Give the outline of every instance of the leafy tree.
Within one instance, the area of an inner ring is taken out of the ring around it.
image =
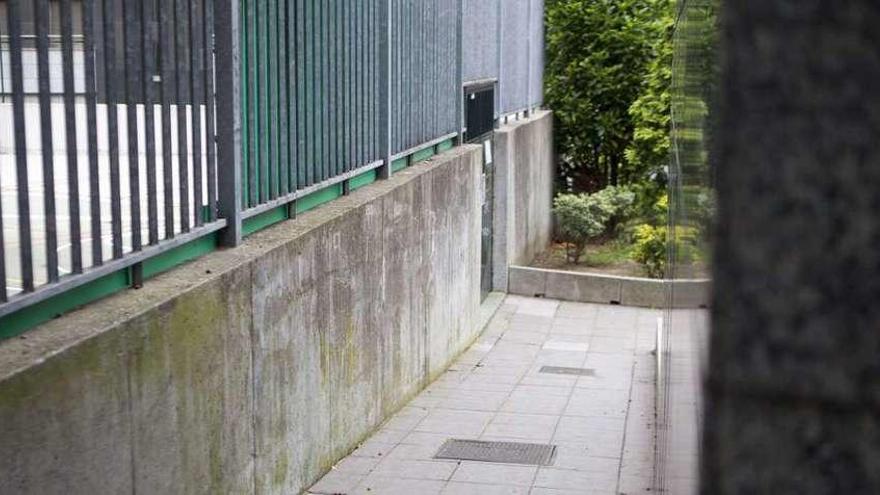
[[[642,147],[653,147],[652,137],[645,134],[645,145],[633,148],[634,133],[637,128],[633,113],[639,115],[639,123],[646,123],[638,129],[650,130],[654,121],[662,121],[663,108],[651,102],[652,98],[645,97],[640,109],[630,110],[655,78],[658,92],[669,76],[663,73],[663,61],[651,62],[657,58],[658,42],[672,14],[671,0],[549,0],[546,5],[547,38],[546,101],[556,114],[558,123],[556,132],[557,148],[560,152],[560,179],[571,182],[575,191],[596,191],[609,184],[614,185],[640,178],[636,171],[622,170],[627,167],[629,149],[633,149],[632,159],[652,160],[650,167],[640,162],[641,169],[656,168],[655,155],[642,157]],[[647,72],[653,66],[661,74],[649,78]]]
[[[652,57],[646,68],[641,94],[629,108],[629,114],[634,126],[633,138],[625,153],[627,164],[627,181],[638,181],[651,178],[656,180],[665,177],[665,167],[669,164],[671,140],[671,95],[672,77],[674,20],[673,16],[674,0],[664,0],[656,2],[655,15],[650,28],[656,37],[652,49]]]

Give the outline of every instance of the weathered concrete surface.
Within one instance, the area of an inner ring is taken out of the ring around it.
[[[55,320],[19,338],[0,345],[0,493],[297,493],[320,477],[333,464],[442,371],[475,338],[479,330],[480,150],[465,146],[411,168],[324,207],[250,237],[240,248],[217,252],[152,280],[141,290],[122,293]]]
[[[708,494],[753,493],[880,493],[880,253],[878,249],[880,204],[880,95],[875,88],[880,75],[879,3],[871,0],[844,2],[801,2],[755,0],[722,3],[724,53],[722,67],[717,161],[718,225],[714,264],[715,295],[704,435],[702,492]]]
[[[635,307],[657,308],[668,307],[682,309],[704,308],[710,306],[711,281],[696,279],[686,279],[669,281],[632,277],[626,277],[517,266],[510,266],[509,271],[509,293],[530,297],[542,297],[567,301],[607,304],[611,303]]]
[[[530,118],[501,127],[495,134],[493,282],[493,290],[508,291],[508,266],[527,264],[550,244],[552,233],[552,204],[554,188],[555,166],[553,146],[553,124],[552,113],[548,111],[537,111]]]

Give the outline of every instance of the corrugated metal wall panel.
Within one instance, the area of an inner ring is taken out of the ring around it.
[[[501,77],[501,112],[506,113],[524,109],[527,104],[528,42],[529,30],[528,22],[529,12],[528,0],[503,0],[502,10],[501,43],[502,58]]]
[[[544,56],[544,8],[545,4],[544,0],[531,0],[531,5],[530,30],[531,35],[530,42],[530,57],[531,71],[530,69],[529,103],[534,106],[542,105],[543,101],[543,78]]]
[[[500,0],[464,0],[463,30],[463,78],[465,82],[498,77],[498,17]]]

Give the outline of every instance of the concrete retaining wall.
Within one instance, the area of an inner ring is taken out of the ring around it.
[[[542,269],[518,266],[510,266],[509,293],[531,297],[544,297],[561,300],[607,304],[611,303],[628,306],[662,308],[666,307],[679,308],[692,308],[707,307],[710,302],[711,283],[707,280],[678,280],[670,281],[630,277],[622,277],[597,274]]]
[[[124,292],[53,321],[19,338],[0,345],[0,493],[80,494],[159,493],[299,493],[439,373],[478,334],[481,152],[471,146],[456,149],[316,210],[252,236],[240,248],[217,252],[152,280],[141,290]]]
[[[508,291],[508,266],[527,264],[550,244],[552,234],[552,204],[554,188],[555,167],[553,145],[553,121],[551,111],[538,111],[529,119],[512,123],[498,129],[495,134],[494,219],[493,272],[493,289],[501,291]]]

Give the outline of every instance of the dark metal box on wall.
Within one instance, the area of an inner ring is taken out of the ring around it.
[[[466,84],[464,88],[465,108],[465,142],[472,142],[481,141],[488,134],[494,130],[495,118],[495,89],[496,81],[492,79]]]

